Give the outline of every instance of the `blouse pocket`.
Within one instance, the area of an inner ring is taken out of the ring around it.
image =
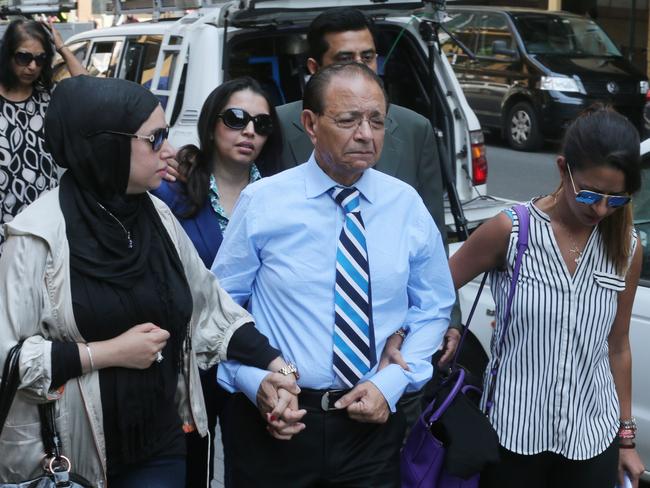
[[[600,271],[594,271],[593,276],[595,280],[598,284],[604,288],[610,289],[619,292],[625,290],[626,286],[625,279],[618,275],[604,272]]]

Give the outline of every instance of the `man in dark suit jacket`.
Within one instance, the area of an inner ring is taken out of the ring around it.
[[[446,229],[444,219],[443,187],[440,160],[431,124],[425,117],[407,108],[391,104],[387,115],[383,149],[375,168],[407,183],[416,189],[437,225],[446,244]],[[309,55],[306,66],[312,75],[321,68],[335,63],[360,62],[377,72],[377,53],[374,40],[372,23],[360,10],[347,7],[327,9],[311,23],[308,34]],[[302,100],[276,107],[283,135],[283,149],[280,167],[286,169],[301,164],[309,159],[313,146],[301,123]],[[446,343],[440,363],[446,362],[455,351],[460,334],[457,329],[460,323],[460,313],[457,303],[451,321],[452,326],[445,337]]]

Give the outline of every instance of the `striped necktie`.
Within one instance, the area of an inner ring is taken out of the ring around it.
[[[365,229],[359,208],[360,194],[356,188],[345,188],[336,186],[330,190],[330,195],[345,211],[345,221],[338,240],[336,266],[334,343],[333,366],[338,377],[349,387],[353,387],[370,369],[376,361],[374,347],[374,336],[372,325],[371,293]]]

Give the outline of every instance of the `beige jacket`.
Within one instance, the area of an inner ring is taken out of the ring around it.
[[[0,262],[0,367],[4,363],[7,352],[20,339],[25,339],[20,358],[20,386],[0,439],[0,482],[19,481],[40,473],[39,464],[43,456],[37,403],[57,399],[57,426],[62,437],[63,451],[72,461],[72,470],[89,480],[95,487],[106,487],[106,458],[98,374],[93,372],[67,382],[62,393],[50,390],[51,374],[51,339],[84,342],[75,324],[71,299],[69,249],[66,238],[65,223],[59,204],[59,190],[55,189],[41,197],[5,226],[7,239]],[[192,351],[185,354],[184,371],[179,377],[176,399],[180,416],[185,424],[195,426],[203,436],[207,432],[207,421],[197,366],[205,370],[226,357],[227,346],[235,329],[253,320],[248,313],[232,301],[200,259],[191,242],[168,208],[157,198],[151,197],[165,227],[175,245],[184,267],[193,298],[193,313],[191,319]]]

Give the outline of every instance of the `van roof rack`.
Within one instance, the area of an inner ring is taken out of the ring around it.
[[[205,0],[113,0],[106,3],[106,13],[115,15],[117,17],[128,14],[148,14],[152,15],[152,21],[158,21],[163,13],[178,14],[179,17],[186,15],[187,11],[208,7],[215,6],[224,2]]]
[[[4,2],[0,5],[0,18],[5,18],[8,16],[23,16],[30,17],[37,14],[42,14],[57,15],[68,12],[77,8],[76,0],[72,1],[48,0],[11,0]]]

